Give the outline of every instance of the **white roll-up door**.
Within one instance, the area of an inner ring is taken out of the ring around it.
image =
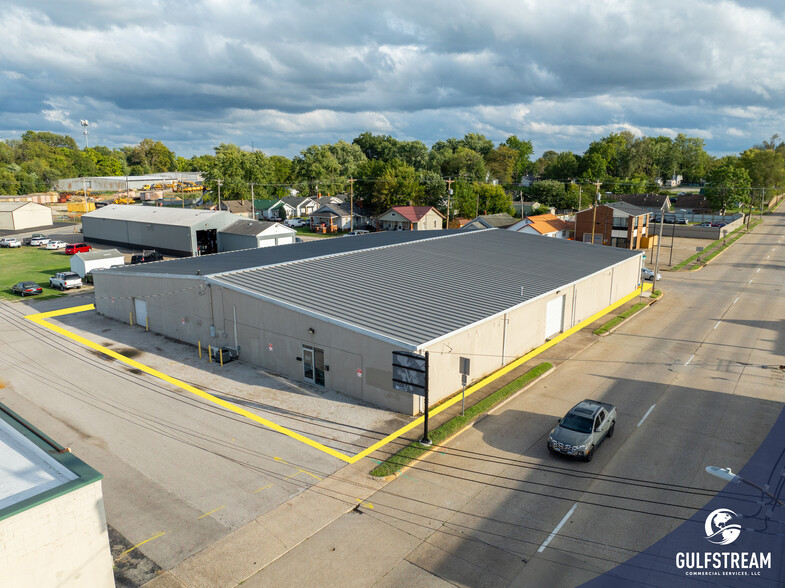
[[[563,330],[563,320],[564,314],[565,296],[561,296],[548,302],[546,306],[545,337],[547,339]]]

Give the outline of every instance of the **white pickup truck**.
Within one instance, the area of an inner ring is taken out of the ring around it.
[[[62,291],[67,289],[74,288],[78,289],[82,287],[82,280],[80,276],[73,272],[59,272],[49,278],[49,286],[52,288],[56,288]]]
[[[547,444],[549,452],[562,454],[581,458],[588,462],[592,460],[595,450],[605,439],[613,436],[617,414],[616,407],[611,404],[587,399],[582,401],[573,407],[549,434]]]

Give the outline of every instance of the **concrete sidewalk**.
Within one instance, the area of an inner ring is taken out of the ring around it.
[[[287,502],[266,513],[146,584],[150,588],[237,586],[267,586],[290,582],[301,582],[306,576],[311,584],[320,585],[318,577],[321,572],[327,574],[322,579],[327,582],[342,574],[328,561],[345,561],[352,558],[350,550],[354,549],[365,565],[384,571],[394,568],[405,554],[421,542],[422,537],[413,537],[401,532],[385,543],[388,547],[370,554],[364,549],[372,542],[364,535],[372,531],[373,524],[352,525],[352,519],[342,517],[351,512],[373,509],[372,495],[386,485],[388,481],[370,476],[369,472],[377,462],[385,459],[401,447],[421,438],[423,428],[419,427],[374,453],[371,458],[344,467]],[[472,406],[542,362],[547,361],[557,367],[584,351],[599,339],[592,331],[639,301],[636,297],[471,395],[466,399],[466,407]],[[385,577],[389,585],[418,585],[419,573],[429,587],[436,578],[412,566],[406,570],[396,567],[396,577]],[[432,429],[460,413],[462,407],[459,402],[430,419]],[[352,567],[342,579],[341,586],[365,586],[367,578]],[[314,541],[297,549],[307,553],[298,563],[272,566],[279,558],[292,557],[291,550],[310,540]],[[319,532],[334,523],[339,523],[326,534]],[[378,573],[368,570],[368,577],[380,577]],[[390,527],[384,527],[384,532],[390,535]],[[344,553],[334,554],[338,548]]]

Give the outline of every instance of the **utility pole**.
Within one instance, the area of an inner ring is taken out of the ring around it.
[[[250,183],[251,189],[251,193],[252,213],[252,219],[257,221],[256,216],[255,210],[254,191],[254,185],[256,185],[252,182]]]
[[[218,187],[218,211],[222,210],[221,209],[221,194],[220,189],[222,184],[222,180],[219,179],[215,181]]]
[[[596,213],[597,202],[599,201],[599,196],[600,182],[598,181],[595,183],[596,187],[596,192],[594,201],[593,206],[593,217],[591,239],[591,243],[594,244],[595,240]]]
[[[357,180],[353,178],[349,178],[350,188],[350,231],[354,231],[353,220],[354,222],[353,205],[353,183]]]
[[[452,191],[451,184],[455,181],[451,179],[446,180],[447,186],[447,224],[446,228],[449,229],[450,215],[450,200]]]

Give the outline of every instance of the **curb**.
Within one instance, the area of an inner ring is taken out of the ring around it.
[[[368,475],[372,478],[376,480],[382,479],[386,482],[393,481],[402,475],[414,465],[424,460],[433,453],[433,449],[445,445],[473,427],[473,425],[500,408],[537,383],[543,378],[555,371],[556,366],[554,366],[515,392],[499,403],[495,405],[451,436],[445,439],[438,445],[433,445],[421,455],[411,461],[396,472],[387,476],[380,478]]]

